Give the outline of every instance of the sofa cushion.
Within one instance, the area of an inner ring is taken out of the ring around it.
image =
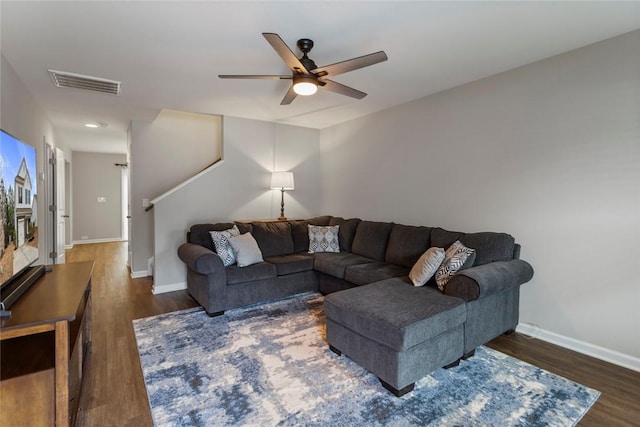
[[[344,279],[346,270],[347,267],[355,265],[374,262],[374,260],[351,253],[345,252],[338,253],[319,253],[314,255],[315,259],[314,265],[314,269],[320,272],[340,279]]]
[[[252,225],[252,234],[256,240],[264,257],[276,256],[290,254],[294,252],[294,246],[291,231],[291,225],[287,222],[254,222]]]
[[[335,253],[340,252],[339,237],[339,226],[336,225],[332,226],[319,226],[308,224],[309,244],[308,253],[317,253],[328,252]]]
[[[206,223],[208,224],[196,224],[190,227],[188,238],[188,242],[202,246],[216,253],[215,247],[210,232],[213,231],[222,231],[230,229],[235,225],[232,223],[220,223],[212,224]]]
[[[423,286],[433,277],[445,258],[445,251],[443,248],[431,247],[421,256],[411,269],[409,273],[409,278],[415,287]]]
[[[392,278],[365,286],[357,287],[328,295],[324,299],[325,312],[328,319],[386,346],[396,351],[404,351],[431,338],[457,327],[466,321],[466,308],[463,300],[444,295],[434,288],[412,286],[407,278]]]
[[[226,268],[227,280],[227,284],[229,285],[247,282],[251,281],[275,278],[277,273],[275,264],[261,262],[245,267],[239,267],[235,265]]]
[[[313,270],[314,264],[314,259],[311,255],[295,254],[264,258],[266,263],[267,262],[275,265],[277,274],[279,276]]]
[[[407,276],[409,272],[409,268],[383,262],[374,262],[371,263],[355,265],[347,267],[344,279],[347,281],[359,286],[368,284],[390,278],[397,277]]]
[[[430,246],[445,248],[449,248],[455,241],[461,239],[459,238],[465,234],[463,232],[449,231],[442,228],[437,227],[432,229],[430,240]]]
[[[385,257],[385,261],[391,263],[411,268],[425,251],[430,247],[430,239],[431,227],[400,225],[402,224],[394,224],[391,230]]]
[[[332,217],[328,225],[339,225],[339,237],[340,249],[343,251],[352,252],[352,247],[353,241],[358,225],[362,221],[358,218],[345,219],[340,217]]]
[[[473,263],[473,261],[467,262],[469,258],[475,254],[475,250],[465,246],[459,241],[455,241],[446,251],[444,260],[438,269],[435,277],[438,288],[443,291],[448,281],[461,269],[470,267]]]
[[[294,246],[294,252],[308,251],[309,245],[308,224],[317,225],[329,225],[329,222],[332,216],[319,216],[305,220],[294,220],[290,221],[292,239]]]
[[[263,261],[262,253],[261,252],[254,237],[249,233],[240,235],[229,238],[229,242],[232,248],[238,267],[246,267]]]
[[[352,249],[352,253],[380,261],[384,261],[390,233],[393,223],[383,222],[362,221],[358,225],[353,242]]]
[[[236,261],[235,255],[229,241],[230,238],[237,236],[241,233],[235,224],[232,228],[222,231],[209,231],[214,244],[215,251],[221,258],[224,266],[229,266],[235,263]]]
[[[459,239],[467,247],[475,249],[476,253],[475,265],[483,265],[491,262],[500,261],[508,261],[514,258],[515,239],[510,235],[505,233],[485,232],[474,233],[466,234]]]

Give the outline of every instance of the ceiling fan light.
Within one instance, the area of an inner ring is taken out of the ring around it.
[[[317,91],[317,84],[314,78],[308,77],[299,77],[294,79],[294,83],[293,88],[296,94],[304,96],[314,95]]]

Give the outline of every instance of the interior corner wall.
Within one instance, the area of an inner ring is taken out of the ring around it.
[[[55,147],[66,149],[61,141],[56,141],[54,128],[45,112],[37,103],[6,58],[0,54],[0,127],[7,132],[24,142],[36,148],[37,154],[37,162],[38,218],[39,236],[47,236],[49,232],[46,228],[46,184],[42,177],[45,170],[44,149],[44,141]],[[42,238],[39,243],[39,263],[45,263],[49,262],[45,240]]]
[[[133,277],[144,276],[148,271],[148,262],[153,256],[153,212],[144,210],[143,199],[152,200],[183,181],[199,172],[207,166],[220,158],[222,146],[222,120],[220,116],[184,112],[180,111],[162,110],[153,122],[132,121],[130,128],[130,141],[129,148],[131,239],[129,246],[131,254],[130,266]]]
[[[293,171],[296,189],[285,194],[286,214],[292,218],[306,218],[320,213],[320,184],[317,162],[319,151],[319,130],[225,116],[223,120],[224,160],[209,171],[157,203],[154,208],[155,248],[154,292],[186,288],[186,268],[177,256],[178,247],[185,242],[186,233],[192,225],[198,223],[221,222],[245,219],[259,219],[276,218],[280,212],[280,192],[269,189],[272,170],[284,169]]]
[[[114,164],[126,162],[126,154],[94,153],[73,151],[73,158],[74,167],[72,173],[74,183],[72,196],[73,204],[73,228],[72,241],[75,243],[103,241],[120,241],[122,237],[122,207],[121,168]]]
[[[520,320],[556,334],[636,358],[640,357],[640,311],[640,296],[637,249],[640,243],[640,31],[636,31],[324,130],[320,134],[323,197],[322,210],[331,214],[446,228],[463,231],[501,231],[511,233],[522,246],[521,257],[531,263],[536,273],[532,281],[522,286]]]

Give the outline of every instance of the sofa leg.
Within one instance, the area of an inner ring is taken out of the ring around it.
[[[224,311],[220,311],[211,313],[207,311],[206,310],[206,314],[210,317],[215,317],[220,316],[224,314]]]
[[[342,352],[338,349],[331,345],[329,345],[330,350],[336,354],[336,355],[341,356],[342,354]]]
[[[460,363],[461,359],[458,359],[453,362],[442,367],[445,369],[449,369],[458,366]]]
[[[379,377],[379,380],[383,387],[389,391],[397,397],[400,397],[414,390],[415,384],[416,383],[413,383],[399,390],[395,388],[381,379]]]
[[[472,350],[464,354],[462,357],[463,360],[466,360],[474,356],[475,354],[475,349]]]

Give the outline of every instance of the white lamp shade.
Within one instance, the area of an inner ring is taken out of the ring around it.
[[[294,178],[292,172],[284,171],[278,171],[272,173],[271,184],[271,189],[286,190],[294,190]]]

